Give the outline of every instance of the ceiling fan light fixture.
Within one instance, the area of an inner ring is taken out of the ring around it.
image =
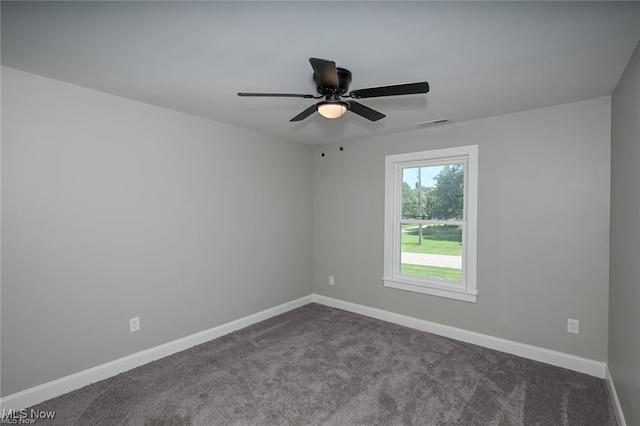
[[[317,110],[319,114],[328,119],[336,119],[340,117],[346,113],[348,106],[346,102],[340,101],[324,101],[317,104]]]
[[[427,81],[383,86],[360,89],[349,92],[352,75],[349,70],[337,67],[334,61],[317,58],[308,58],[313,70],[313,79],[318,95],[290,93],[255,93],[239,92],[237,96],[270,97],[291,97],[311,99],[326,99],[320,102],[310,106],[288,121],[293,122],[298,122],[307,118],[317,111],[323,117],[329,119],[336,119],[342,117],[347,111],[371,121],[379,121],[386,115],[354,100],[345,102],[340,98],[360,99],[393,96],[418,94],[429,92],[429,85]]]

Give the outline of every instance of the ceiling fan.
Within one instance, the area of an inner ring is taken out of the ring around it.
[[[345,101],[341,98],[363,99],[368,98],[426,93],[429,91],[429,83],[421,82],[385,86],[353,90],[347,94],[352,78],[351,72],[347,69],[336,67],[335,62],[316,58],[309,58],[310,63],[314,71],[313,77],[319,97],[309,94],[277,93],[253,93],[239,92],[237,96],[246,97],[295,97],[313,99],[325,99],[306,109],[289,121],[294,122],[303,120],[316,111],[326,118],[331,119],[339,118],[349,110],[371,121],[377,121],[385,117],[385,115],[360,103],[353,100]]]

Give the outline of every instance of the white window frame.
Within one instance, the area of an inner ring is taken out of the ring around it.
[[[385,212],[384,235],[384,286],[475,303],[477,296],[476,261],[477,257],[477,193],[478,145],[458,147],[385,156]],[[400,221],[422,224],[437,223],[463,224],[462,247],[462,285],[444,281],[404,275],[400,274],[401,230]],[[402,219],[402,195],[403,169],[409,167],[444,165],[461,162],[465,164],[464,199],[464,212],[462,221],[424,220],[410,220]]]

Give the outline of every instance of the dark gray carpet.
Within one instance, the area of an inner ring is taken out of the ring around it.
[[[327,307],[311,304],[242,330],[40,404],[34,408],[57,411],[56,420],[45,424],[74,425],[441,425],[616,425],[604,380]]]

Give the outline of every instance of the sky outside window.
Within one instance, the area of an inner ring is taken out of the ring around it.
[[[403,169],[403,181],[410,185],[411,188],[415,188],[418,181],[418,170],[421,169],[420,173],[421,175],[422,187],[433,187],[436,185],[435,176],[437,176],[444,167],[445,166],[428,166],[430,167],[412,168],[407,168]]]

